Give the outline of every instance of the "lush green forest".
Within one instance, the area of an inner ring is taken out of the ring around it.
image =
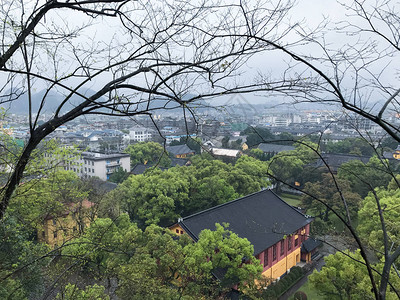
[[[14,194],[0,230],[1,278],[0,299],[31,299],[37,297],[55,297],[59,299],[108,299],[116,295],[121,299],[199,299],[213,299],[227,294],[232,286],[238,284],[241,292],[253,298],[263,298],[263,290],[254,284],[254,279],[260,280],[261,266],[254,257],[252,244],[229,231],[229,227],[217,224],[214,231],[205,230],[196,244],[186,237],[177,239],[168,229],[177,219],[268,187],[274,187],[279,194],[285,183],[291,185],[299,181],[305,194],[299,200],[306,213],[316,216],[312,231],[320,237],[325,234],[351,236],[344,227],[338,232],[337,217],[345,219],[348,213],[357,226],[360,237],[365,244],[374,249],[377,259],[381,258],[383,249],[379,217],[376,213],[374,196],[380,197],[388,227],[388,236],[394,247],[398,245],[400,211],[396,201],[399,193],[394,180],[387,172],[379,171],[379,160],[373,156],[366,165],[357,160],[342,164],[336,176],[324,170],[316,170],[314,163],[319,154],[312,150],[316,145],[308,141],[297,145],[295,150],[279,153],[267,161],[261,160],[258,152],[251,149],[233,163],[227,164],[207,154],[190,157],[191,165],[171,167],[167,169],[150,168],[144,174],[127,176],[113,191],[99,192],[94,181],[80,179],[72,172],[51,168],[42,176],[34,178],[19,186]],[[327,300],[332,295],[352,297],[364,289],[364,296],[372,295],[364,288],[368,283],[368,275],[365,268],[353,259],[345,260],[338,254],[329,258],[323,272],[313,274],[310,280]],[[74,236],[57,243],[53,248],[39,240],[46,218],[64,218],[66,205],[83,203],[86,199],[93,203],[90,226],[80,226]],[[141,143],[126,150],[138,161],[156,159],[156,155],[163,155],[154,143]],[[340,270],[354,268],[356,282],[351,283]],[[221,268],[226,270],[224,280],[214,280],[212,273]],[[341,278],[341,285],[333,285],[332,276]],[[346,255],[362,260],[359,255],[348,252]],[[59,151],[53,144],[46,151]],[[364,187],[365,181],[374,185]],[[378,261],[373,268],[381,268]],[[246,264],[241,260],[247,256]],[[388,297],[395,295],[389,291]]]

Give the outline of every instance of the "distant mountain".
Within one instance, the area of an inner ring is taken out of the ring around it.
[[[167,111],[173,113],[182,113],[182,108],[178,103],[165,98],[161,98],[159,99],[154,99],[150,100],[150,103],[142,100],[141,103],[136,106],[133,104],[131,108],[132,109],[144,110],[148,108],[156,113],[160,113],[163,111]],[[28,113],[28,95],[25,93],[15,100],[8,103],[0,104],[0,106],[6,109],[9,114],[18,114],[23,115]],[[41,111],[41,114],[53,114],[65,98],[62,94],[58,94],[54,92],[49,92],[45,98],[44,105]],[[32,95],[32,110],[35,114],[39,109],[46,92],[46,90],[42,90]],[[62,112],[66,112],[79,104],[84,100],[75,94],[63,107]],[[201,99],[199,99],[191,103],[187,106],[199,112],[201,112],[207,109],[208,103]],[[96,91],[89,89],[80,92],[88,96],[93,95]],[[190,94],[183,97],[183,100],[187,100],[195,96]],[[5,94],[9,94],[8,90]]]
[[[28,94],[26,93],[20,96],[19,98],[8,103],[0,104],[0,106],[6,109],[8,113],[17,114],[28,114]],[[44,113],[49,114],[54,113],[59,106],[65,98],[62,94],[58,94],[51,91],[46,95],[43,107],[41,113],[44,114]],[[35,114],[39,109],[43,99],[46,93],[46,90],[42,90],[32,95],[32,110]],[[61,111],[64,112],[71,109],[83,101],[81,97],[74,95],[65,105]],[[96,91],[89,89],[80,92],[86,95],[92,95]],[[5,92],[7,95],[10,91]]]

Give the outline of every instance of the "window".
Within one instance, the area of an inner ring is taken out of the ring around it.
[[[56,226],[56,220],[55,219],[51,220],[53,221],[53,225]]]
[[[57,238],[57,233],[56,230],[53,234],[54,238]]]
[[[268,266],[268,251],[267,249],[264,253],[264,262],[263,263],[264,267]]]
[[[94,173],[94,169],[92,169],[92,173]]]
[[[275,261],[277,257],[276,256],[277,248],[276,244],[274,245],[273,246],[273,261]]]
[[[298,245],[298,238],[296,238],[295,241],[295,247],[299,246]]]
[[[92,166],[94,166],[94,162],[92,160]]]
[[[183,234],[183,231],[181,229],[180,234]]]
[[[292,246],[292,239],[289,235],[288,240],[288,250],[291,250]]]
[[[179,234],[179,229],[176,229],[176,233]]]
[[[281,248],[280,246],[280,254],[281,256],[284,255],[284,240],[282,240],[280,244]]]

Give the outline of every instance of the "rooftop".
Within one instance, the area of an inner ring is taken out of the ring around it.
[[[181,145],[169,146],[166,148],[166,150],[174,155],[180,155],[185,154],[194,153],[195,151],[191,149],[185,144]]]
[[[195,240],[197,240],[201,231],[205,229],[215,230],[215,223],[229,223],[228,229],[237,234],[242,238],[246,238],[254,245],[254,254],[258,254],[284,238],[284,235],[291,234],[303,227],[312,221],[311,217],[306,216],[286,203],[271,190],[262,190],[262,191],[252,194],[246,196],[183,218],[178,220],[179,225]]]
[[[278,153],[284,151],[290,151],[295,149],[295,147],[290,145],[284,145],[265,143],[260,143],[258,147],[259,149],[266,153]]]
[[[219,148],[212,148],[211,150],[213,155],[220,156],[236,157],[240,154],[240,150],[227,149]]]
[[[116,153],[108,154],[93,152],[82,152],[82,157],[86,159],[97,160],[111,159],[116,158],[128,157],[131,155],[124,153]]]

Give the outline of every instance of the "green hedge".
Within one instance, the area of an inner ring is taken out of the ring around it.
[[[296,266],[291,268],[290,273],[286,274],[282,279],[275,283],[270,285],[262,294],[262,298],[265,299],[270,299],[270,300],[279,298],[280,296],[296,283],[299,279],[303,277],[304,273],[302,268]]]

